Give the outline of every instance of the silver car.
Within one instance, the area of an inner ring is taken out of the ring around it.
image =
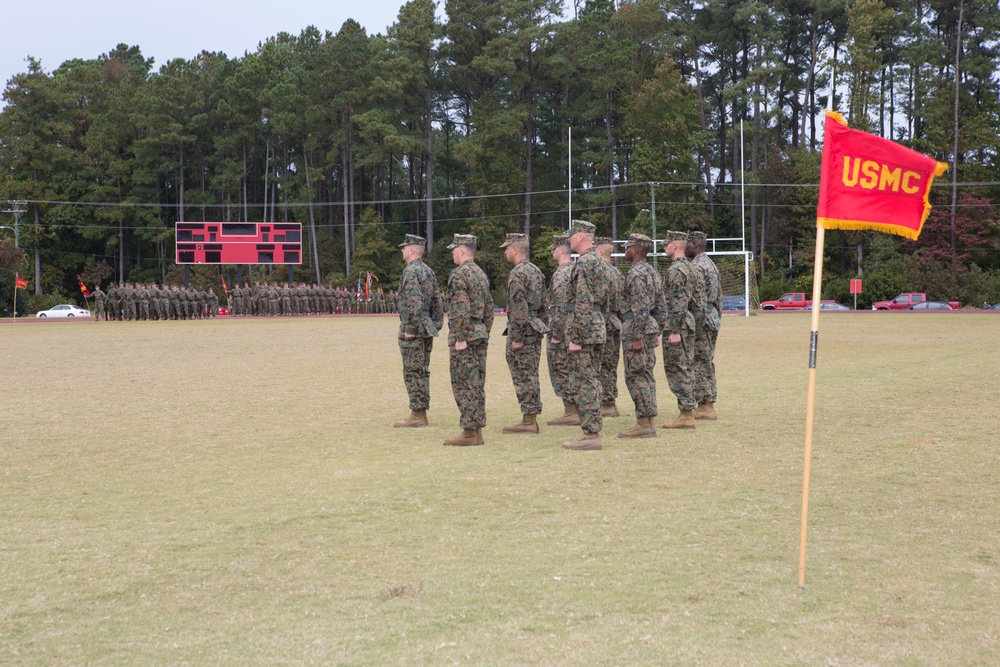
[[[48,310],[38,312],[35,317],[42,318],[63,318],[86,317],[91,317],[90,311],[71,304],[59,304]]]

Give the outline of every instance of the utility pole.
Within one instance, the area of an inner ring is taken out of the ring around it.
[[[19,207],[23,202],[16,201],[8,201],[7,203],[10,208],[4,209],[1,213],[13,213],[15,220],[15,225],[14,229],[15,235],[15,247],[19,249],[19,217],[21,213],[25,213],[27,211]]]

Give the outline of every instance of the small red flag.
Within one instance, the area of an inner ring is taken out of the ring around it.
[[[90,296],[90,292],[80,277],[78,275],[78,279],[79,287],[81,292],[85,297],[85,298]]]
[[[931,209],[928,197],[933,180],[948,168],[946,164],[880,137],[849,128],[840,113],[826,111],[819,197],[817,212],[818,224],[827,229],[861,230],[866,229],[891,233],[916,240]]]
[[[222,285],[224,291],[227,295],[228,297],[228,288],[225,279],[224,275],[221,275]]]
[[[27,289],[27,281],[16,274],[15,277],[15,285],[16,289]]]

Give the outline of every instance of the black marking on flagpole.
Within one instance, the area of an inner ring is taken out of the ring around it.
[[[816,369],[816,359],[818,339],[818,331],[812,331],[810,338],[809,365],[809,369]]]

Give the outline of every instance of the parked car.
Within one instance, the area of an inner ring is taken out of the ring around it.
[[[901,310],[910,309],[911,307],[928,301],[925,293],[902,293],[890,301],[879,301],[872,304],[872,310]],[[960,309],[960,303],[958,302],[948,302],[952,309]]]
[[[806,293],[802,292],[793,292],[782,295],[779,299],[761,302],[761,310],[799,310],[811,307],[812,301]],[[821,303],[834,303],[833,300],[822,300]]]
[[[86,317],[91,317],[90,311],[71,304],[59,304],[50,309],[36,313],[36,317],[41,318],[63,318]]]
[[[926,301],[912,305],[908,310],[915,311],[924,311],[947,310],[954,310],[953,306],[948,302],[936,301]]]
[[[724,295],[721,297],[722,311],[733,310],[745,310],[746,306],[746,299],[744,295]]]
[[[982,309],[987,310],[1000,310],[1000,302],[997,303],[993,305],[984,302],[982,308]]]
[[[823,311],[846,312],[850,312],[852,309],[837,302],[823,301],[820,304],[820,310]],[[809,311],[812,311],[811,305],[810,307],[798,309],[800,310]]]

